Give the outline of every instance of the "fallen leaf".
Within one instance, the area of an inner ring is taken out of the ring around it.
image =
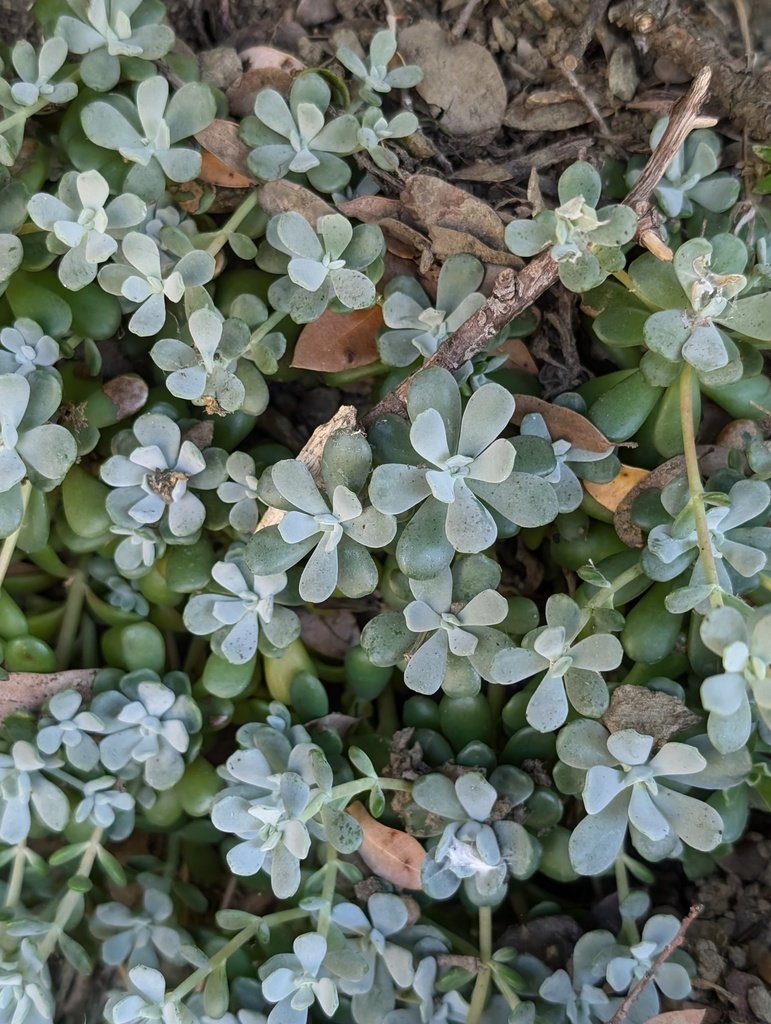
[[[648,1020],[648,1024],[707,1024],[712,1021],[717,1021],[719,1018],[719,1011],[697,1008],[690,1009],[670,1011],[658,1014]]]
[[[437,177],[421,174],[413,174],[400,196],[405,209],[419,225],[430,231],[437,226],[468,233],[494,250],[505,250],[503,222],[487,203],[455,185],[450,184]]]
[[[553,440],[564,439],[570,442],[574,447],[598,453],[610,452],[615,445],[587,419],[575,411],[562,406],[554,405],[536,397],[523,394],[514,395],[516,406],[512,419],[518,426],[526,414],[540,413],[545,421]]]
[[[356,617],[349,610],[337,609],[322,615],[308,609],[300,608],[297,612],[301,625],[301,638],[307,647],[326,658],[333,660],[343,658],[347,651],[359,642],[360,632]]]
[[[619,507],[630,492],[638,487],[651,473],[647,470],[622,464],[620,471],[614,479],[606,483],[596,483],[588,481],[583,481],[583,485],[588,494],[610,511],[616,513]]]
[[[631,507],[638,494],[649,488],[662,488],[671,481],[686,474],[684,455],[678,455],[663,463],[651,472],[642,471],[644,475],[628,490],[614,511],[614,527],[618,536],[628,547],[643,548],[644,542],[642,530],[631,520]],[[716,450],[716,446],[697,446],[697,453],[700,460],[706,456],[710,456]]]
[[[538,367],[530,351],[524,341],[520,338],[511,338],[495,348],[493,355],[506,354],[508,358],[506,366],[536,376],[539,372]]]
[[[583,103],[573,100],[556,103],[533,103],[533,93],[528,100],[517,97],[507,108],[502,122],[505,126],[523,131],[561,131],[591,122],[594,118]],[[605,106],[600,108],[601,115],[606,116],[612,112],[612,108]]]
[[[524,265],[522,259],[507,250],[492,248],[471,234],[438,225],[429,227],[428,231],[434,253],[439,260],[443,261],[455,254],[464,253],[474,256],[482,262],[487,263],[494,263],[500,266],[508,266],[518,270]]]
[[[321,372],[334,372],[367,365],[377,360],[378,354],[375,339],[376,332],[383,326],[382,309],[378,304],[368,309],[340,313],[327,309],[320,318],[304,327],[297,341],[291,365],[295,368],[309,369]]]
[[[202,160],[202,169],[199,178],[207,183],[224,187],[243,188],[255,184],[257,180],[250,174],[246,161],[250,148],[238,137],[238,124],[222,119],[216,119],[194,136],[203,149]]]
[[[427,853],[417,839],[407,833],[384,825],[372,817],[358,800],[345,809],[361,825],[364,835],[363,842],[357,852],[368,867],[381,878],[399,887],[416,890],[421,890],[421,867]]]
[[[484,47],[469,41],[454,42],[437,22],[423,20],[402,30],[399,34],[399,50],[406,62],[418,64],[424,71],[424,78],[415,88],[425,102],[437,110],[439,122],[448,131],[456,136],[477,135],[495,131],[500,128],[506,108],[506,88],[495,60]]]
[[[397,199],[380,196],[361,196],[338,204],[339,211],[349,218],[353,217],[364,223],[377,224],[387,218],[400,219],[403,209],[401,201]]]
[[[295,211],[301,214],[315,227],[317,219],[321,216],[335,212],[333,207],[311,191],[298,184],[282,179],[267,182],[260,186],[258,192],[259,204],[269,217],[288,211]]]
[[[25,672],[11,673],[2,681],[2,696],[0,696],[0,723],[14,712],[36,710],[47,700],[64,689],[75,689],[86,699],[90,699],[94,680],[97,673],[97,669],[76,669],[53,673],[29,673]]]

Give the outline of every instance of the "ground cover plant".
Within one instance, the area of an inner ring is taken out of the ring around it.
[[[751,814],[771,808],[771,390],[763,355],[771,342],[770,211],[765,177],[742,205],[739,179],[721,167],[722,135],[697,124],[710,76],[702,70],[681,102],[653,126],[647,153],[629,161],[563,160],[552,196],[533,186],[529,216],[493,212],[501,246],[405,260],[410,224],[393,216],[388,182],[425,189],[427,176],[394,178],[422,122],[408,95],[425,71],[401,54],[393,24],[378,29],[361,52],[340,44],[334,61],[255,90],[251,113],[229,123],[227,97],[178,46],[156,0],[37,0],[40,41],[3,44],[0,86],[0,688],[0,1022],[31,1024],[81,1019],[64,996],[73,973],[100,978],[89,1013],[111,1024],[301,1024],[331,1019],[342,1024],[573,1024],[646,1022],[690,998],[696,965],[679,947],[698,910],[678,915],[653,907],[651,889],[666,864],[692,880],[707,877],[743,837]],[[526,366],[547,291],[581,310],[581,337],[596,370],[580,387],[544,388]],[[284,394],[307,395],[320,384],[345,397],[298,451],[270,432]],[[522,924],[571,919],[570,939],[558,964],[511,937],[513,917]],[[589,888],[611,908],[600,928],[576,896]],[[342,362],[330,368],[313,346],[328,340]],[[535,587],[518,570],[528,560],[541,566]]]

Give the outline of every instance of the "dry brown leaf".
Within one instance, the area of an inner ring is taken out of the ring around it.
[[[719,1019],[719,1011],[702,1008],[692,1008],[689,1009],[670,1011],[658,1014],[648,1020],[648,1024],[706,1024]]]
[[[615,513],[629,493],[640,485],[650,475],[649,471],[637,467],[622,465],[620,471],[614,479],[606,483],[596,483],[588,481],[583,481],[583,486],[590,496],[610,511]]]
[[[347,812],[361,825],[364,835],[363,841],[357,852],[366,865],[378,876],[402,888],[421,890],[421,865],[427,853],[415,837],[405,832],[383,825],[369,814],[362,803],[357,801],[347,807]]]
[[[591,122],[592,116],[584,104],[574,100],[553,104],[540,105],[532,103],[533,93],[528,103],[519,96],[507,107],[503,121],[505,126],[524,131],[561,131]],[[604,117],[612,112],[612,108],[603,105],[599,110]]]
[[[526,414],[540,413],[545,421],[553,439],[564,439],[570,442],[574,447],[589,451],[600,453],[610,452],[615,446],[588,419],[573,410],[547,402],[531,395],[517,394],[515,398],[516,407],[512,419],[518,426]]]
[[[455,254],[464,253],[474,256],[482,262],[487,264],[494,263],[500,267],[507,266],[520,270],[523,265],[523,260],[507,250],[494,249],[487,245],[471,234],[442,226],[436,225],[428,229],[434,253],[439,260],[443,261]]]
[[[487,203],[466,191],[439,178],[422,174],[415,174],[410,177],[400,197],[405,209],[415,221],[429,231],[438,226],[469,234],[494,250],[505,250],[504,226],[500,218]]]
[[[478,161],[451,173],[451,178],[461,180],[485,183],[496,183],[510,180],[513,176],[504,166],[496,165],[483,161]]]
[[[630,547],[643,548],[644,540],[642,530],[631,520],[631,507],[638,494],[649,488],[663,488],[671,481],[685,475],[686,470],[684,456],[678,455],[663,463],[643,476],[625,494],[614,512],[614,527],[618,536]],[[700,460],[715,453],[716,446],[697,446],[697,453]]]
[[[520,338],[510,338],[501,345],[494,349],[493,355],[506,354],[508,358],[506,363],[509,367],[531,375],[537,376],[539,369],[525,342]]]
[[[35,711],[48,699],[64,689],[76,689],[86,700],[90,698],[97,669],[75,669],[54,673],[29,673],[25,672],[11,673],[0,683],[0,722],[4,721],[11,713],[22,711]]]
[[[250,174],[246,161],[250,148],[238,137],[238,124],[222,119],[216,119],[194,136],[204,150],[202,157],[203,164],[200,179],[210,184],[226,187],[247,187],[256,183],[256,179]]]
[[[403,209],[401,201],[397,199],[380,196],[361,196],[338,204],[338,210],[346,216],[355,218],[364,223],[377,224],[387,218],[400,219]]]
[[[297,612],[301,625],[301,638],[308,648],[330,660],[341,659],[349,649],[359,643],[360,631],[357,620],[353,613],[344,609],[336,609],[328,613],[320,614],[307,608],[298,608]]]
[[[378,358],[375,335],[383,325],[382,309],[378,304],[368,309],[340,313],[327,309],[320,318],[304,327],[297,341],[291,366],[295,368],[309,369],[321,372],[334,372],[370,364]]]
[[[289,211],[296,211],[303,215],[315,229],[317,219],[321,216],[334,213],[334,208],[310,190],[284,179],[279,179],[265,183],[259,187],[258,197],[260,205],[269,217]]]

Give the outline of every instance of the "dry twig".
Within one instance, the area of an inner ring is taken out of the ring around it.
[[[610,1020],[607,1024],[620,1024],[627,1018],[627,1014],[630,1008],[640,995],[643,989],[652,979],[657,968],[669,958],[674,950],[681,945],[688,929],[695,919],[703,911],[703,906],[699,904],[691,906],[687,916],[681,923],[676,935],[665,946],[651,965],[628,993]]]
[[[491,338],[516,316],[528,309],[558,278],[557,266],[547,251],[530,261],[517,275],[508,268],[501,271],[491,295],[484,305],[442,344],[426,365],[438,365],[454,370],[483,349]],[[656,246],[657,254],[666,258],[667,252],[656,230],[656,219],[651,211],[649,199],[669,163],[692,128],[707,94],[711,73],[709,68],[703,68],[687,93],[674,108],[664,135],[624,202],[635,210],[639,218],[637,238],[646,247]],[[381,400],[365,418],[364,423],[368,425],[385,413],[403,414],[412,377],[408,377],[392,392]]]

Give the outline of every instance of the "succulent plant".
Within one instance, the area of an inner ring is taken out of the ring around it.
[[[666,169],[662,179],[654,189],[654,196],[664,214],[669,218],[690,217],[694,214],[694,203],[706,210],[718,213],[727,210],[737,202],[740,191],[740,182],[726,173],[718,171],[722,145],[720,138],[716,133],[706,129],[698,129],[691,132]],[[658,145],[668,124],[668,117],[656,121],[650,136],[651,151]],[[642,169],[638,161],[633,159],[627,173],[627,183],[631,186],[638,180]]]
[[[410,88],[418,84],[423,78],[423,71],[418,65],[398,65],[389,67],[397,51],[397,43],[395,35],[389,28],[376,33],[372,38],[367,59],[363,60],[347,46],[337,48],[336,59],[355,76],[359,83],[359,98],[363,101],[378,107],[382,104],[382,95],[394,89]]]
[[[21,484],[26,478],[36,488],[47,492],[61,482],[78,455],[74,437],[65,427],[48,421],[58,409],[61,399],[61,386],[56,376],[48,371],[35,369],[26,375],[15,373],[0,373],[0,537],[7,537],[21,525],[24,509]]]
[[[12,327],[0,328],[0,344],[5,351],[0,350],[0,373],[5,374],[16,373],[26,376],[36,369],[44,370],[54,367],[60,356],[60,348],[58,342],[45,333],[38,323],[28,318],[24,317],[16,320]]]
[[[10,93],[13,102],[23,107],[31,107],[41,102],[48,104],[65,104],[74,99],[78,92],[78,87],[75,81],[53,81],[54,77],[61,69],[65,63],[68,52],[67,42],[59,37],[53,37],[45,41],[38,52],[28,40],[20,40],[15,43],[11,55],[11,60],[20,80],[11,86]]]
[[[77,291],[95,279],[99,265],[114,255],[118,248],[117,240],[143,221],[147,211],[146,204],[134,194],[125,193],[107,202],[109,195],[109,184],[96,169],[82,172],[69,171],[61,178],[57,198],[47,193],[38,193],[29,198],[28,209],[30,217],[37,226],[49,231],[48,246],[54,253],[63,253],[57,269],[59,279],[68,290]]]
[[[408,366],[420,355],[426,360],[435,353],[440,344],[479,308],[485,301],[484,296],[476,290],[484,277],[484,268],[479,260],[467,254],[454,254],[445,261],[439,273],[435,309],[421,286],[413,277],[400,275],[388,282],[384,292],[383,317],[386,327],[378,334],[378,350],[383,361],[393,366]]]
[[[82,79],[90,88],[99,91],[106,91],[116,84],[120,76],[120,57],[138,57],[150,61],[163,57],[171,48],[174,42],[174,33],[169,27],[160,23],[164,13],[163,5],[147,0],[66,0],[76,17],[64,15],[59,18],[55,27],[56,35],[64,40],[72,52],[82,56],[80,67]]]
[[[765,482],[758,480],[738,480],[731,488],[727,497],[721,494],[707,495],[707,501],[711,506],[706,513],[713,559],[715,563],[719,587],[729,594],[742,593],[754,586],[758,575],[767,564],[771,545],[771,529],[761,525],[745,525],[757,521],[761,522],[771,503],[771,490]],[[674,579],[694,564],[687,586],[672,592],[667,599],[667,606],[671,611],[691,609],[706,610],[715,585],[707,581],[699,554],[699,543],[690,493],[685,479],[677,479],[666,486],[661,493],[661,504],[672,519],[651,529],[641,561],[643,569],[651,579],[662,581]]]
[[[172,543],[177,539],[192,537],[201,529],[206,513],[204,505],[190,488],[214,489],[221,483],[224,472],[224,460],[216,450],[208,449],[203,452],[190,440],[183,440],[180,428],[173,420],[159,413],[147,413],[137,419],[133,431],[134,445],[129,455],[117,454],[108,459],[101,468],[102,479],[114,488],[107,500],[107,510],[117,526],[131,530],[147,525],[158,526],[165,540]],[[145,554],[140,543],[140,559],[146,564]]]
[[[361,596],[373,592],[378,580],[377,568],[367,548],[380,548],[390,543],[397,531],[394,517],[371,506],[365,508],[357,496],[368,475],[371,458],[369,446],[362,435],[339,431],[331,436],[324,448],[321,473],[327,497],[323,496],[307,467],[297,460],[283,460],[274,464],[261,479],[258,494],[265,503],[286,512],[278,524],[259,530],[247,543],[245,555],[247,565],[259,576],[283,572],[311,553],[300,577],[299,592],[302,599],[316,603],[328,599],[337,586],[347,596]]]
[[[587,771],[582,796],[587,815],[572,832],[569,845],[571,863],[580,874],[593,875],[607,870],[621,853],[628,828],[634,847],[648,860],[656,861],[676,854],[681,848],[681,841],[698,850],[713,850],[721,841],[724,827],[720,814],[709,805],[680,791],[679,784],[707,768],[707,761],[693,745],[675,742],[666,743],[652,756],[653,738],[629,728],[611,734],[598,722],[580,720],[566,726],[558,735],[557,750],[561,762]],[[674,778],[677,790],[665,784],[670,777]]]
[[[330,193],[344,188],[351,176],[351,169],[341,157],[358,149],[358,121],[350,114],[344,114],[325,123],[325,117],[331,101],[331,91],[326,81],[319,74],[309,73],[298,76],[293,83],[288,104],[277,90],[263,88],[255,97],[254,116],[245,118],[241,127],[241,136],[252,149],[246,161],[255,176],[264,180],[280,179],[289,173],[305,175],[312,186],[322,192]]]
[[[83,701],[82,695],[74,690],[67,689],[56,693],[47,703],[48,716],[41,718],[36,737],[36,742],[40,751],[49,757],[58,753],[62,748],[67,761],[79,770],[87,772],[94,768],[99,760],[99,748],[90,733],[100,733],[103,723],[91,712],[81,708]]]
[[[451,569],[445,568],[432,578],[420,581],[410,579],[410,589],[415,599],[400,612],[386,612],[369,621],[362,632],[361,644],[375,665],[398,665],[405,658],[404,679],[409,689],[426,694],[436,693],[441,687],[446,693],[458,695],[474,694],[479,691],[481,679],[491,680],[494,660],[500,651],[510,645],[506,634],[492,627],[505,619],[508,609],[505,599],[494,589],[483,589],[468,601],[459,601],[454,591]]]
[[[638,220],[630,207],[619,205],[596,209],[603,188],[598,172],[587,162],[575,162],[563,173],[558,182],[559,207],[552,211],[541,211],[531,220],[515,220],[506,226],[505,241],[510,250],[520,256],[529,257],[548,249],[553,260],[557,263],[560,280],[570,291],[583,292],[599,286],[611,272],[623,269],[625,261],[621,246],[632,240]]]
[[[345,309],[362,309],[373,305],[376,297],[374,282],[362,271],[379,265],[384,246],[382,233],[376,226],[363,224],[354,227],[340,214],[330,214],[320,217],[315,231],[301,214],[291,211],[272,218],[268,223],[266,238],[275,253],[290,257],[286,263],[286,276],[274,281],[269,290],[269,300],[275,308],[289,314],[296,323],[304,323],[316,320],[334,299]]]
[[[512,444],[498,435],[509,425],[515,401],[504,387],[491,383],[473,393],[461,415],[461,403],[457,385],[448,370],[432,367],[421,372],[415,379],[408,397],[408,410],[412,424],[409,434],[412,464],[388,463],[375,467],[369,489],[371,503],[383,513],[398,515],[420,504],[401,534],[395,552],[401,569],[408,577],[428,579],[450,562],[455,552],[481,552],[493,544],[499,531],[494,512],[511,524],[535,526],[554,520],[559,507],[552,487],[540,477],[514,471],[515,453]]]
[[[201,131],[214,119],[215,103],[210,89],[201,83],[193,82],[183,85],[169,100],[169,83],[164,77],[157,75],[142,80],[136,88],[136,104],[118,94],[107,100],[95,100],[86,105],[80,114],[83,130],[90,142],[109,150],[115,150],[132,165],[124,181],[124,188],[148,202],[160,198],[166,186],[166,178],[177,183],[197,178],[201,167],[201,155],[196,150],[177,144]]]
[[[268,1017],[268,1024],[302,1024],[306,1021],[308,1008],[316,1002],[327,1016],[334,1015],[340,1000],[334,982],[323,970],[323,963],[327,953],[327,940],[319,933],[307,933],[299,936],[293,941],[293,954],[278,954],[268,959],[260,969],[263,996],[270,1002],[276,1004]]]
[[[131,232],[122,239],[120,253],[122,261],[109,264],[100,270],[98,276],[100,286],[109,293],[120,296],[135,310],[129,321],[129,329],[135,334],[143,337],[156,334],[163,327],[166,317],[166,300],[177,302],[183,299],[187,288],[207,283],[213,275],[215,266],[213,256],[197,249],[185,255],[168,270],[164,271],[158,246],[151,238],[138,232]]]
[[[769,673],[771,662],[771,613],[764,606],[744,615],[736,608],[722,606],[711,610],[702,622],[700,630],[702,640],[709,649],[721,657],[723,672],[708,676],[702,683],[700,693],[702,705],[709,713],[707,728],[711,742],[722,753],[739,750],[745,745],[751,733],[753,717],[750,698],[766,730],[771,730],[771,683]]]
[[[259,646],[270,654],[287,646],[299,636],[300,624],[295,614],[277,603],[275,599],[286,588],[287,578],[284,572],[266,576],[256,576],[247,569],[240,551],[236,551],[224,561],[216,563],[212,570],[212,579],[226,592],[200,594],[190,598],[185,608],[184,621],[187,628],[196,635],[212,635],[212,650],[233,664],[242,664],[254,657]]]
[[[546,626],[531,631],[523,639],[521,648],[505,650],[498,654],[492,666],[493,681],[512,684],[546,670],[527,706],[527,722],[540,732],[550,732],[563,725],[567,717],[570,703],[581,715],[596,719],[607,709],[609,691],[601,673],[619,667],[623,656],[623,649],[618,639],[608,633],[593,633],[574,643],[586,624],[586,618],[579,606],[568,595],[556,594],[548,598],[546,606]]]
[[[117,689],[96,694],[91,704],[92,711],[102,721],[104,734],[99,744],[101,762],[107,770],[124,779],[133,779],[141,776],[148,785],[159,792],[171,788],[182,776],[186,762],[184,755],[191,750],[191,740],[202,726],[201,711],[189,694],[189,683],[181,673],[166,675],[164,682],[150,670],[139,670],[123,676]]]

